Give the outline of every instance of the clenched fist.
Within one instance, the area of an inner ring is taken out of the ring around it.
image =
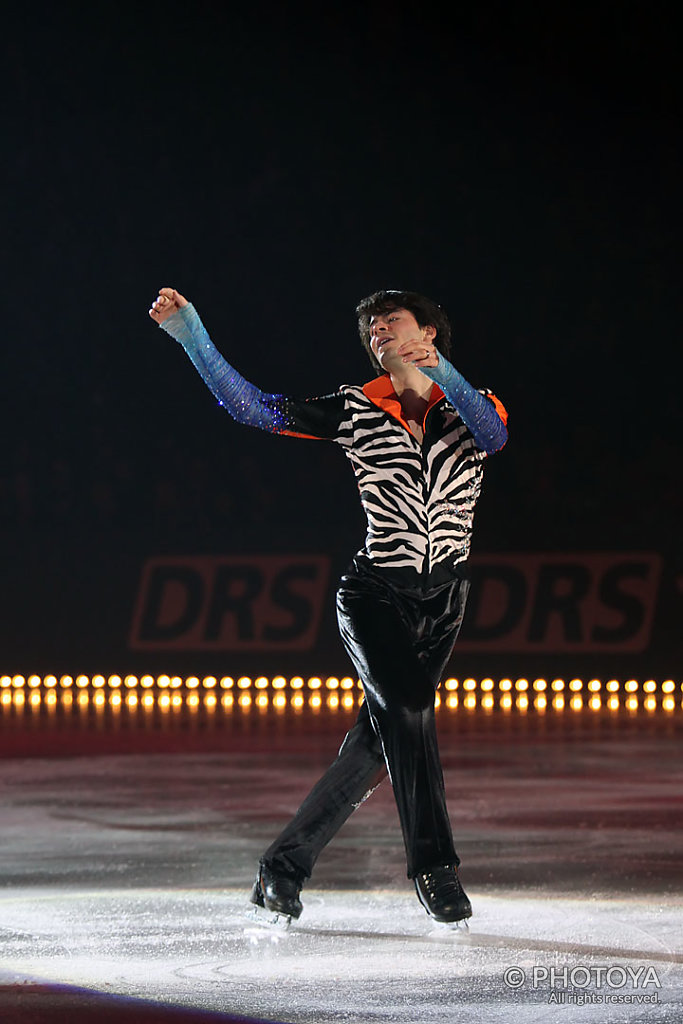
[[[159,324],[178,311],[179,309],[188,304],[188,300],[173,288],[165,287],[160,289],[157,299],[153,302],[149,312],[150,317]]]

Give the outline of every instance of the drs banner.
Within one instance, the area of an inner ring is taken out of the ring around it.
[[[323,556],[267,556],[246,558],[236,557],[157,558],[148,560],[144,567],[134,615],[130,643],[132,650],[253,651],[309,650],[316,645],[330,572],[330,559]]]
[[[651,642],[662,577],[662,558],[656,553],[500,554],[474,557],[470,566],[472,586],[458,651],[474,653],[507,652],[519,654],[626,654],[646,651]],[[133,613],[128,647],[134,651],[272,652],[314,650],[319,644],[325,616],[334,617],[331,559],[325,556],[278,556],[165,557],[149,559],[143,566]]]

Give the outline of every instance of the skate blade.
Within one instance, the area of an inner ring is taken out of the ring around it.
[[[442,922],[432,919],[433,926],[436,931],[441,932],[448,931],[456,933],[467,934],[469,931],[468,919],[463,919],[453,922]]]
[[[246,911],[245,916],[251,921],[267,927],[274,927],[280,930],[286,931],[290,928],[292,919],[290,915],[286,915],[257,905],[252,905]]]

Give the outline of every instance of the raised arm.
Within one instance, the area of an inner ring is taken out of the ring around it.
[[[163,288],[149,311],[150,316],[172,337],[182,345],[195,367],[219,402],[238,422],[274,432],[281,432],[287,428],[286,403],[284,396],[265,393],[242,377],[217,350],[202,323],[194,306],[173,288]]]
[[[474,388],[438,350],[434,343],[435,327],[429,326],[420,330],[419,335],[401,344],[396,351],[396,355],[401,357],[404,363],[410,363],[439,386],[465,423],[479,448],[488,454],[502,449],[507,439],[507,413],[503,405],[494,396],[490,397]]]
[[[441,353],[438,353],[438,363],[437,367],[420,366],[421,371],[439,386],[459,414],[471,433],[477,445],[484,451],[492,453],[501,449],[507,441],[506,413],[503,406],[497,400],[488,397],[473,387]]]
[[[162,288],[149,311],[150,318],[182,345],[195,367],[219,402],[238,422],[272,432],[315,438],[334,438],[341,418],[343,399],[338,394],[318,399],[297,400],[281,395],[266,393],[246,380],[217,350],[203,325],[195,308],[185,297],[172,288]]]

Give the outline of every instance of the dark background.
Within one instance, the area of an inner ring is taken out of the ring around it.
[[[111,574],[110,608],[132,598],[116,590],[115,573],[159,553],[353,551],[361,545],[363,524],[351,471],[335,446],[272,437],[234,424],[210,396],[180,348],[148,320],[147,310],[160,285],[174,285],[194,301],[219,349],[264,390],[311,396],[374,376],[357,339],[354,309],[359,298],[381,287],[422,290],[445,306],[454,326],[454,363],[475,385],[492,387],[510,409],[510,444],[489,464],[475,532],[475,550],[657,550],[665,555],[674,590],[682,567],[678,343],[680,318],[680,63],[671,4],[454,5],[449,10],[374,0],[363,5],[171,4],[18,6],[3,24],[5,193],[1,497],[5,651],[10,663],[42,658],[39,638],[59,620],[61,586],[96,595],[98,624],[63,622],[61,641],[78,655],[86,641],[107,645],[102,584]]]

